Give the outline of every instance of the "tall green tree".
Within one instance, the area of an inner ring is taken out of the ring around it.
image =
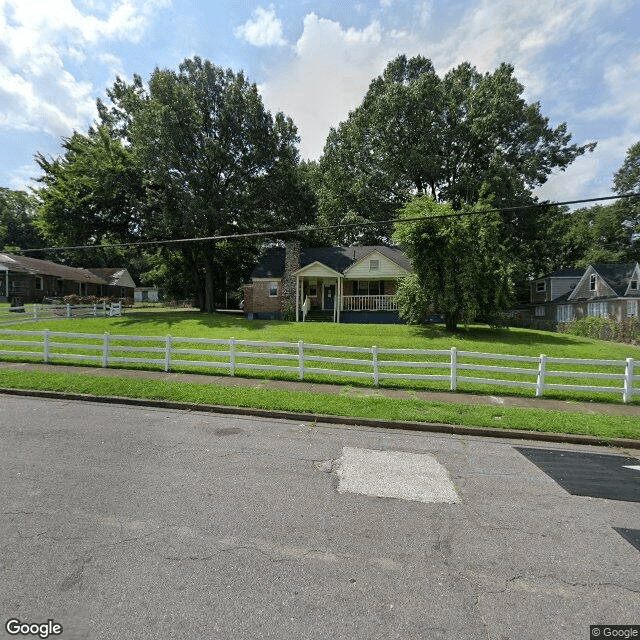
[[[623,197],[610,204],[598,204],[573,211],[565,211],[553,221],[550,227],[550,234],[555,240],[557,258],[554,267],[563,266],[586,266],[593,263],[616,263],[637,260],[640,247],[640,197],[625,197],[631,194],[640,194],[640,141],[628,149],[622,166],[615,172],[613,180],[613,191]],[[541,264],[540,276],[547,273]]]
[[[105,247],[105,252],[93,252],[90,259],[93,264],[104,264],[113,259],[113,250],[108,247],[117,242],[135,241],[141,237],[140,202],[143,196],[140,169],[131,148],[122,140],[113,136],[108,127],[99,126],[90,130],[86,135],[75,132],[71,137],[63,139],[62,146],[64,153],[57,158],[47,158],[41,153],[36,154],[36,161],[42,171],[39,181],[42,185],[36,192],[39,203],[39,226],[43,234],[51,244],[62,246],[92,245]],[[66,254],[67,261],[87,265],[87,253],[70,252]]]
[[[141,167],[146,199],[145,227],[147,238],[187,238],[226,235],[281,228],[305,222],[305,209],[299,205],[298,194],[304,190],[296,169],[298,160],[296,129],[291,119],[278,112],[274,117],[265,109],[255,84],[250,84],[243,74],[223,69],[197,57],[183,61],[178,70],[156,69],[149,80],[147,95],[137,103],[129,129],[134,151]],[[186,271],[190,274],[204,311],[214,311],[221,274],[244,272],[258,248],[255,242],[235,241],[231,251],[215,241],[181,243],[175,247],[181,253]]]
[[[0,187],[0,250],[10,251],[20,249],[39,248],[43,247],[43,239],[37,227],[37,201],[33,196],[23,191],[18,191]]]
[[[429,196],[419,196],[404,206],[396,224],[393,239],[403,247],[412,264],[412,275],[400,281],[397,297],[400,315],[413,324],[421,323],[429,313],[440,313],[444,315],[447,330],[453,332],[460,321],[471,322],[479,318],[489,318],[508,308],[513,303],[513,262],[510,253],[503,243],[502,219],[497,213],[481,213],[489,208],[481,203],[465,211],[473,215],[459,215],[449,203],[439,204]]]
[[[528,104],[522,96],[524,88],[517,80],[512,65],[502,64],[492,73],[481,74],[470,63],[463,63],[440,78],[427,58],[399,56],[389,64],[381,76],[373,80],[362,102],[338,128],[330,131],[320,165],[323,175],[320,203],[320,215],[328,223],[393,220],[402,206],[415,195],[429,195],[438,202],[449,202],[456,210],[477,204],[483,192],[493,194],[495,207],[525,205],[534,201],[533,189],[544,183],[552,171],[565,169],[574,159],[596,145],[573,145],[565,124],[551,128],[538,103]],[[532,237],[545,231],[545,227],[530,223],[537,215],[535,211],[504,214],[505,232],[522,258]],[[389,241],[393,222],[365,231],[343,233],[335,240],[362,243]]]
[[[617,194],[621,195],[633,193],[640,194],[640,141],[630,147],[627,152],[623,164],[618,171],[614,174],[613,189]],[[634,246],[633,248],[636,252],[636,258],[637,260],[638,238],[638,234],[640,234],[640,197],[622,199],[616,203],[622,209],[627,226],[630,226],[633,232]]]

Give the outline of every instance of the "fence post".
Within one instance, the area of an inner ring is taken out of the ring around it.
[[[165,341],[165,363],[164,368],[165,372],[169,372],[170,370],[171,353],[172,341],[172,337],[169,335],[167,335]]]
[[[105,317],[107,316],[107,312],[106,301],[103,300],[102,306],[103,308],[103,317]]]
[[[304,344],[301,339],[298,343],[298,349],[299,371],[299,379],[304,381]]]
[[[93,309],[93,313],[94,317],[97,317],[97,304],[94,304]]]
[[[450,390],[453,391],[457,390],[457,347],[451,347],[450,373]]]
[[[105,332],[103,340],[102,366],[104,368],[108,368],[108,363],[110,343],[110,334],[107,332]]]
[[[50,363],[50,347],[49,343],[50,339],[50,330],[44,330],[43,335],[43,360],[46,364]]]
[[[374,385],[379,387],[379,377],[378,354],[378,348],[374,345],[372,348],[372,353],[373,375]]]
[[[633,394],[634,360],[633,358],[626,358],[625,374],[623,396],[623,402],[627,403],[631,402]]]
[[[38,306],[39,305],[35,304],[33,306],[33,319],[36,320],[38,319]]]
[[[229,341],[230,366],[230,376],[235,376],[235,338],[231,338]]]
[[[67,318],[71,318],[72,315],[71,310],[71,304],[67,304],[66,307]]]
[[[539,361],[539,365],[537,377],[536,389],[535,396],[540,397],[543,395],[547,356],[541,353]]]

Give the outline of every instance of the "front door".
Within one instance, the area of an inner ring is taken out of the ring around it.
[[[323,299],[323,310],[334,310],[335,290],[335,285],[331,285],[324,285],[323,290],[324,290]]]

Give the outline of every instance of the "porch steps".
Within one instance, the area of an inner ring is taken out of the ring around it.
[[[307,313],[306,317],[305,322],[333,322],[333,311],[324,311],[317,309],[312,309]]]

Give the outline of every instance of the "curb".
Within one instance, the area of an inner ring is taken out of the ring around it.
[[[478,427],[455,425],[440,423],[422,423],[406,421],[390,421],[319,414],[290,412],[255,408],[200,404],[171,401],[133,398],[114,396],[97,396],[64,392],[30,390],[26,389],[0,388],[0,393],[9,395],[71,400],[167,409],[204,412],[278,419],[298,420],[308,422],[407,430],[420,432],[491,437],[559,443],[640,449],[640,440],[617,438],[607,440],[587,435],[531,431],[490,427]]]

